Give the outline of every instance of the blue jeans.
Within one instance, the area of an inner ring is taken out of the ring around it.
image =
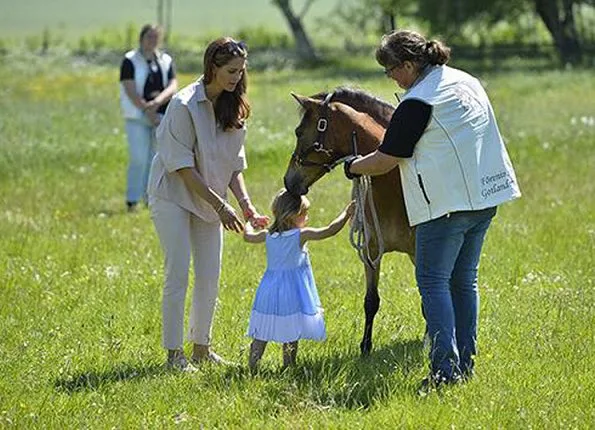
[[[496,206],[485,210],[457,212],[421,224],[416,227],[416,279],[421,296],[427,323],[428,332],[432,341],[430,350],[431,370],[434,375],[438,374],[447,379],[455,379],[463,375],[471,375],[473,371],[473,357],[476,352],[477,325],[479,300],[477,276],[481,251],[485,236],[492,219],[496,213]]]
[[[129,150],[129,161],[127,173],[127,182],[126,201],[132,203],[136,203],[143,199],[147,202],[146,195],[150,167],[155,151],[154,147],[155,135],[155,128],[143,120],[138,120],[126,119],[125,124]]]

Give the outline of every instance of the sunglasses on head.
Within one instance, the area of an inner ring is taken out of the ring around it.
[[[228,52],[234,56],[246,56],[247,54],[247,46],[245,42],[241,41],[237,42],[233,40],[232,40],[228,42],[223,46],[227,46],[227,48]]]

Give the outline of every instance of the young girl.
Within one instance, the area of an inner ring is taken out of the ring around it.
[[[267,267],[256,293],[248,329],[248,335],[253,338],[250,351],[249,366],[254,371],[264,352],[267,342],[271,341],[283,343],[283,367],[295,364],[299,339],[325,340],[326,333],[322,310],[305,244],[308,240],[321,240],[337,234],[354,213],[354,202],[350,203],[332,223],[322,228],[307,228],[309,201],[305,196],[296,196],[283,189],[276,196],[272,204],[274,219],[272,226],[267,230],[254,231],[249,223],[245,225],[244,238],[247,242],[254,243],[266,242],[267,258]]]

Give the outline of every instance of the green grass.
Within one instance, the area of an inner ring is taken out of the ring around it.
[[[591,177],[595,163],[593,112],[595,80],[589,72],[514,73],[482,76],[492,99],[524,193],[522,200],[502,206],[485,243],[480,276],[481,306],[477,376],[470,384],[421,399],[414,392],[428,365],[420,343],[423,327],[412,267],[405,255],[387,255],[383,261],[380,290],[382,300],[374,331],[374,350],[369,358],[360,359],[358,346],[363,328],[363,269],[344,231],[338,237],[309,246],[328,327],[328,340],[323,343],[302,342],[297,369],[280,374],[280,349],[274,345],[265,353],[263,374],[250,378],[244,368],[206,368],[195,375],[179,375],[162,372],[164,354],[160,347],[160,297],[163,274],[161,253],[147,209],[135,215],[124,214],[123,201],[127,152],[117,101],[117,68],[80,65],[76,68],[35,58],[0,64],[0,76],[4,84],[0,92],[0,280],[0,427],[37,428],[255,427],[410,428],[589,428],[595,423],[593,366],[595,314],[594,310],[595,188]],[[265,210],[278,187],[294,143],[293,130],[300,116],[289,91],[310,94],[349,82],[390,101],[394,85],[376,72],[371,58],[367,70],[322,69],[260,73],[251,75],[253,114],[249,126],[247,183],[257,206]],[[254,291],[265,264],[264,248],[243,243],[237,235],[226,234],[220,300],[214,324],[214,348],[225,357],[245,365],[249,340],[244,336]],[[349,199],[349,184],[337,170],[311,189],[311,224],[328,223]],[[183,74],[184,84],[193,78]]]

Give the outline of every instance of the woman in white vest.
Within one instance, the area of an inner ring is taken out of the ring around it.
[[[161,34],[160,27],[148,24],[141,29],[139,39],[139,48],[126,53],[122,62],[120,72],[120,98],[122,113],[124,117],[129,150],[129,162],[127,172],[127,180],[126,203],[129,212],[135,212],[138,202],[142,199],[146,200],[146,193],[149,171],[154,152],[154,131],[166,109],[168,102],[177,89],[177,82],[173,60],[169,55],[158,50]]]
[[[520,190],[488,97],[478,79],[462,71],[446,66],[451,50],[439,41],[426,39],[420,34],[410,31],[396,31],[384,36],[376,52],[376,59],[387,75],[406,91],[393,116],[378,150],[364,157],[353,157],[345,162],[346,176],[383,174],[398,166],[410,225],[416,227],[416,278],[431,340],[431,372],[421,383],[424,390],[472,377],[476,344],[479,298],[477,276],[481,251],[485,236],[498,205],[520,197]]]
[[[194,286],[187,338],[193,345],[191,361],[195,363],[208,362],[220,363],[225,362],[211,348],[211,329],[217,296],[221,265],[223,237],[222,228],[240,233],[244,226],[227,200],[227,190],[230,189],[242,211],[244,219],[256,227],[268,224],[268,217],[259,215],[252,204],[245,185],[242,171],[247,167],[244,147],[246,131],[245,123],[251,111],[246,95],[247,85],[247,50],[246,45],[227,37],[211,42],[204,53],[204,75],[175,95],[157,131],[157,153],[152,164],[148,190],[151,215],[165,255],[165,283],[162,306],[163,324],[163,346],[168,352],[167,362],[170,368],[186,371],[195,370],[183,352],[183,329],[185,300],[191,254],[194,266]]]

